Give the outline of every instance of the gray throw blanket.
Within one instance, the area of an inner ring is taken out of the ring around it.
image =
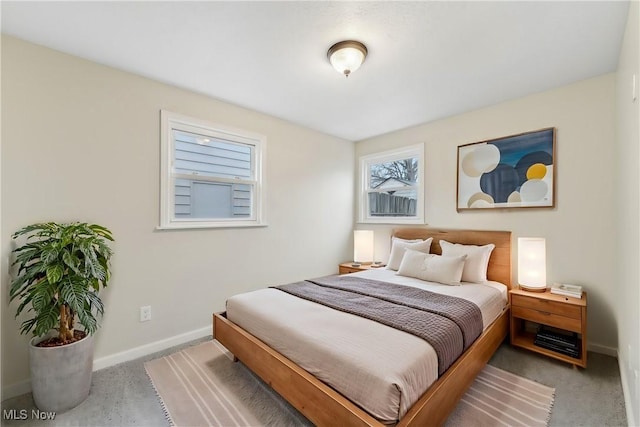
[[[482,315],[478,306],[464,299],[431,292],[416,288],[345,275],[330,276],[279,286],[274,288],[302,298],[345,312],[357,315],[412,334],[425,340],[435,349],[438,359],[438,374],[442,375],[483,331]]]

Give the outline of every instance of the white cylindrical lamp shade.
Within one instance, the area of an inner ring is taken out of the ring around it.
[[[532,291],[537,291],[541,292],[545,290],[547,285],[546,280],[546,242],[544,238],[518,238],[518,282],[521,288]]]
[[[354,262],[361,263],[369,263],[373,262],[374,256],[374,234],[373,230],[354,230]]]

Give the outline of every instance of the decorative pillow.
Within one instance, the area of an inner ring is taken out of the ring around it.
[[[454,257],[448,257],[432,254],[427,254],[409,249],[407,249],[403,258],[397,274],[404,276],[417,278],[425,281],[436,282],[448,285],[460,285],[460,283],[465,263],[466,255],[462,255]]]
[[[411,249],[428,254],[431,246],[432,238],[429,238],[425,240],[406,240],[393,237],[392,240],[392,247],[389,259],[387,263],[387,268],[393,270],[398,270],[406,249]]]
[[[469,282],[483,282],[487,281],[487,272],[488,264],[492,250],[495,248],[495,244],[488,244],[483,246],[454,244],[444,240],[440,240],[440,244],[443,256],[452,256],[467,255],[462,275],[462,281]]]

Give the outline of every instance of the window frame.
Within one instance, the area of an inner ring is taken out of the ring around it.
[[[359,158],[359,187],[358,208],[359,214],[358,223],[387,224],[424,224],[425,198],[424,173],[424,143],[418,144],[380,152],[364,155]],[[377,217],[369,215],[369,199],[368,195],[370,188],[369,183],[370,179],[369,172],[369,165],[395,161],[409,158],[414,157],[418,158],[418,176],[416,192],[417,196],[415,217],[397,216],[393,216]]]
[[[190,117],[164,110],[160,110],[161,127],[160,134],[161,149],[160,186],[160,225],[156,228],[160,230],[177,229],[252,227],[266,226],[264,211],[265,173],[265,161],[266,137],[253,132],[221,125],[207,121]],[[197,176],[198,180],[218,183],[243,184],[249,184],[253,186],[253,197],[251,201],[251,213],[249,218],[175,218],[175,179],[185,179],[193,180],[194,176],[186,174],[178,174],[173,171],[173,166],[175,158],[175,141],[173,137],[173,130],[197,134],[225,140],[238,144],[252,145],[251,163],[252,179]]]

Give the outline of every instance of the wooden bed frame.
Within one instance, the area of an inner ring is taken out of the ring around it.
[[[257,338],[227,319],[225,313],[215,313],[213,317],[213,336],[250,369],[317,426],[382,426],[384,425],[342,395]],[[509,322],[509,306],[459,358],[421,397],[398,423],[397,427],[412,426],[437,426],[443,424],[462,396],[508,334]],[[511,288],[511,232],[501,231],[454,230],[441,230],[426,228],[406,228],[394,230],[393,236],[405,239],[434,237],[430,252],[441,254],[440,239],[455,243],[482,245],[492,243],[496,245],[491,256],[488,269],[488,279],[501,282]]]

